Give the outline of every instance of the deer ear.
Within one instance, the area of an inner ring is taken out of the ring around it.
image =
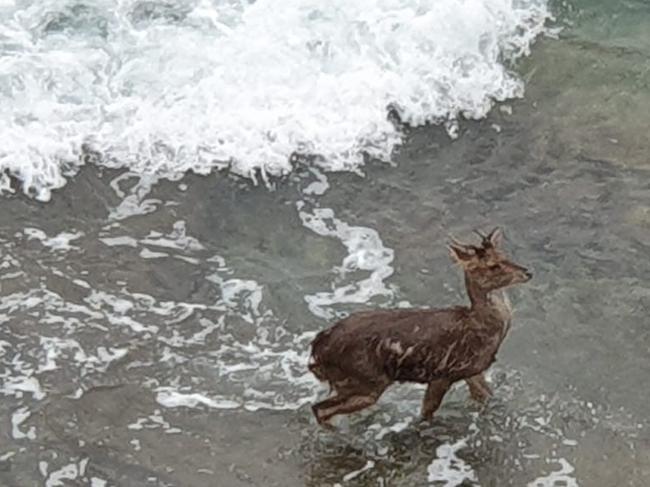
[[[474,257],[474,254],[464,249],[454,245],[449,245],[448,248],[451,258],[456,262],[462,265],[462,264],[466,263]]]
[[[487,238],[492,245],[494,247],[499,247],[502,241],[503,234],[500,228],[496,226],[490,233],[487,237]]]

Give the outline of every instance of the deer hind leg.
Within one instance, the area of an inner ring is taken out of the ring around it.
[[[424,420],[430,420],[440,405],[444,396],[449,389],[452,383],[449,379],[439,379],[429,382],[426,390],[423,402],[421,414]]]
[[[332,417],[342,414],[349,414],[366,408],[374,405],[387,386],[381,386],[373,389],[369,388],[358,388],[360,389],[347,388],[343,390],[337,391],[337,394],[314,405],[312,410],[319,424],[326,427],[331,428],[329,421]]]
[[[484,403],[491,397],[492,393],[491,389],[485,378],[483,373],[464,379],[469,388],[470,395],[472,399],[480,403]]]

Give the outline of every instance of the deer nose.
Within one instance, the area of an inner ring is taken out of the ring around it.
[[[526,270],[524,271],[524,275],[528,281],[529,280],[533,277],[533,276],[532,272],[528,270]]]

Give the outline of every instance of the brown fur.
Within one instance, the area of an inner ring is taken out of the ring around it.
[[[422,416],[429,420],[438,408],[445,394],[454,382],[464,380],[469,387],[471,398],[484,402],[492,393],[482,373],[492,364],[510,326],[511,310],[509,302],[502,289],[512,285],[528,281],[532,276],[526,269],[508,260],[499,249],[500,231],[496,229],[486,236],[481,235],[482,240],[479,246],[461,244],[455,240],[449,247],[452,258],[464,269],[466,288],[472,305],[440,309],[395,309],[366,311],[354,313],[318,334],[313,341],[309,369],[319,380],[328,382],[335,395],[314,405],[313,410],[319,423],[329,427],[328,421],[335,415],[351,413],[373,405],[389,385],[395,382],[412,382],[428,384],[422,407]]]

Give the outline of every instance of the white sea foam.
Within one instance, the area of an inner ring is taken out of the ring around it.
[[[250,411],[265,409],[287,410],[297,409],[314,400],[319,387],[318,383],[306,368],[308,349],[307,344],[313,333],[308,332],[298,335],[290,333],[273,316],[273,312],[265,307],[263,286],[255,280],[237,278],[233,269],[227,267],[225,259],[217,255],[206,260],[215,265],[214,272],[206,276],[207,280],[218,287],[218,300],[210,309],[219,312],[220,316],[215,321],[205,318],[198,320],[199,330],[179,329],[169,334],[158,333],[157,339],[170,347],[161,358],[161,362],[182,364],[188,359],[173,352],[198,344],[202,344],[218,330],[219,345],[196,363],[206,363],[210,371],[206,382],[188,382],[186,377],[161,384],[156,388],[158,403],[167,408],[200,406],[221,409],[243,408]],[[240,338],[230,322],[233,318],[237,328],[248,325],[253,334]],[[168,325],[172,322],[166,319]]]
[[[467,446],[467,439],[461,439],[452,444],[444,444],[437,448],[437,458],[428,466],[428,482],[437,482],[437,485],[443,485],[446,487],[457,487],[463,485],[477,485],[478,482],[476,474],[470,465],[457,456],[457,452]]]
[[[47,462],[42,461],[39,465],[41,472],[45,478],[45,487],[63,487],[70,484],[65,480],[73,481],[84,476],[89,459],[85,458],[78,462],[74,462],[64,465],[60,468],[52,471],[48,473],[48,466]]]
[[[216,400],[199,393],[183,393],[172,390],[168,388],[160,388],[157,393],[157,402],[163,406],[171,408],[183,406],[188,407],[195,407],[199,404],[218,409],[231,409],[240,407],[240,403],[235,401],[224,399],[220,399]]]
[[[570,487],[580,487],[575,477],[575,469],[565,458],[560,458],[555,461],[560,464],[560,469],[544,476],[540,476],[528,484],[528,487],[553,487],[559,485]]]
[[[133,173],[176,176],[190,170],[200,173],[224,167],[248,176],[288,173],[291,169],[290,156],[294,153],[320,154],[323,167],[329,170],[356,169],[362,162],[362,152],[387,160],[402,136],[387,119],[387,106],[393,106],[404,121],[415,126],[429,121],[445,123],[453,135],[457,117],[481,118],[495,101],[522,95],[523,84],[503,63],[526,53],[548,16],[547,0],[280,0],[237,1],[183,0],[172,4],[132,0],[99,0],[83,5],[70,0],[26,0],[19,3],[0,3],[0,170],[20,178],[25,192],[46,201],[52,188],[60,187],[83,161],[126,167]],[[12,189],[7,174],[0,176],[0,191]]]
[[[32,425],[25,433],[20,429],[20,425],[31,416],[31,412],[29,411],[27,407],[22,407],[14,411],[11,418],[12,428],[12,437],[15,439],[28,439],[32,440],[36,438],[35,429]]]
[[[368,460],[364,466],[362,468],[355,471],[350,472],[343,477],[343,482],[348,482],[360,476],[365,472],[375,467],[375,462],[371,460]]]
[[[69,232],[62,232],[51,238],[47,236],[45,232],[39,229],[27,227],[23,231],[26,236],[31,240],[35,239],[40,241],[44,246],[56,251],[67,251],[77,248],[70,244],[71,241],[76,240],[83,236],[83,232],[77,232],[73,233]]]
[[[193,237],[186,235],[185,223],[182,219],[173,224],[173,228],[171,233],[167,235],[164,235],[159,232],[151,232],[145,239],[141,240],[141,243],[157,247],[193,251],[202,250],[204,247],[198,240]]]
[[[384,246],[377,231],[367,227],[349,225],[336,217],[331,208],[314,208],[309,210],[303,202],[298,203],[300,217],[304,226],[320,235],[340,239],[348,253],[341,265],[334,270],[338,275],[338,281],[331,291],[324,291],[305,296],[310,310],[314,315],[324,319],[333,319],[336,315],[335,306],[343,304],[366,304],[379,295],[390,300],[393,296],[393,291],[383,282],[393,274],[392,262],[394,257],[394,251]],[[361,279],[353,279],[350,283],[345,277],[358,271],[369,272],[368,276]]]

